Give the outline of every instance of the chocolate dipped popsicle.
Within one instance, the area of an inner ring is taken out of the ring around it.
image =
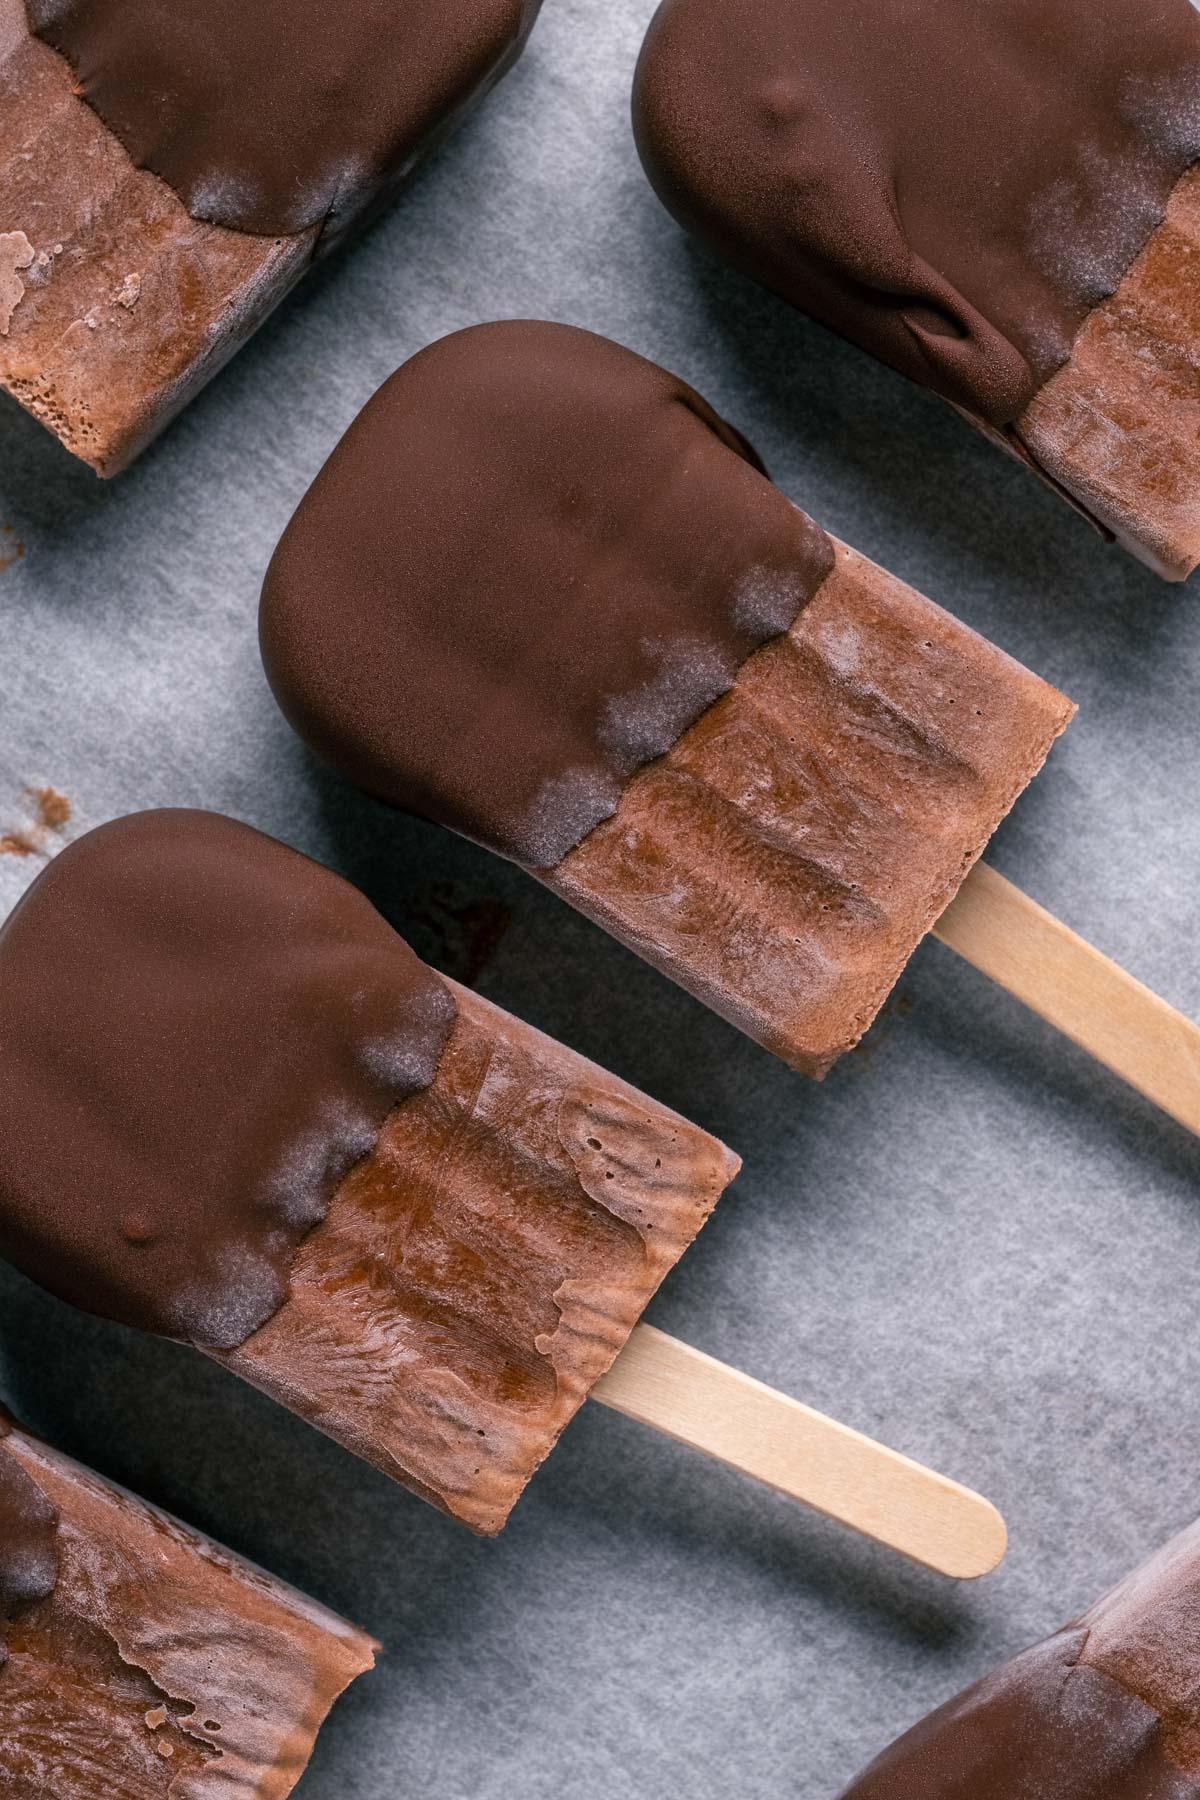
[[[1192,1526],[1071,1625],[1022,1654],[928,1716],[889,1748],[845,1790],[841,1800],[1195,1800],[1200,1794],[1200,1527]]]
[[[308,1765],[318,1731],[335,1699],[374,1662],[374,1640],[280,1582],[58,1453],[19,1428],[0,1408],[0,1794],[17,1800],[284,1800]]]
[[[166,810],[134,815],[90,831],[49,864],[0,931],[0,1251],[33,1279],[74,1305],[206,1350],[474,1529],[494,1532],[736,1170],[737,1158],[701,1131],[424,966],[356,889],[293,850],[216,814]]]
[[[1195,273],[1200,227],[1200,21],[1188,0],[1011,0],[982,7],[969,0],[814,0],[662,0],[642,50],[634,90],[635,134],[647,175],[670,213],[717,254],[873,355],[945,398],[1163,576],[1182,580],[1200,559],[1200,326]]]
[[[58,1296],[90,1311],[198,1346],[475,1531],[493,1533],[588,1393],[950,1575],[980,1575],[1004,1553],[1004,1522],[981,1497],[656,1331],[634,1322],[736,1171],[739,1159],[703,1131],[421,963],[358,891],[327,870],[255,831],[210,813],[144,812],[96,829],[58,854],[0,930],[0,1252]]]
[[[320,254],[378,213],[413,169],[517,59],[534,24],[541,0],[254,0],[196,0],[184,7],[164,0],[0,0],[0,384],[102,476],[126,466],[246,340]]]
[[[288,719],[313,748],[375,796],[458,830],[516,861],[794,1067],[818,1077],[866,1031],[919,941],[938,917],[1075,710],[1060,694],[923,597],[831,538],[769,482],[753,449],[682,381],[608,340],[565,326],[519,321],[472,328],[422,350],[381,388],[330,456],[284,534],[265,579],[259,628],[267,676]]]

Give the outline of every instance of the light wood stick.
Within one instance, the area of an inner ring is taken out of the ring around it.
[[[611,1370],[593,1387],[591,1398],[695,1448],[934,1570],[959,1579],[977,1578],[993,1570],[1005,1554],[1006,1524],[994,1506],[978,1494],[645,1324],[637,1326]]]
[[[1200,1027],[1149,990],[986,864],[976,866],[933,930],[939,939],[1026,1004],[1191,1131],[1200,1134]]]

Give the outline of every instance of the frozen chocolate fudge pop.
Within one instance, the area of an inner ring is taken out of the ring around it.
[[[738,1159],[705,1132],[422,964],[362,895],[331,872],[247,827],[210,813],[170,811],[137,814],[91,831],[52,860],[0,931],[0,1253],[61,1299],[120,1322],[197,1345],[474,1530],[495,1533],[560,1432],[603,1376],[602,1398],[926,1561],[960,1575],[992,1566],[1003,1549],[1003,1525],[986,1501],[647,1327],[626,1347],[642,1310],[736,1173]]]
[[[376,1645],[367,1635],[183,1525],[70,1461],[22,1430],[0,1409],[0,1792],[9,1800],[82,1800],[118,1795],[124,1800],[283,1800],[303,1774],[325,1716],[342,1691],[373,1664]]]
[[[1195,1800],[1200,1793],[1200,1526],[1177,1536],[1165,1549],[1077,1620],[1041,1644],[1023,1653],[936,1711],[903,1736],[846,1789],[841,1800]]]
[[[884,361],[945,397],[1163,574],[1182,578],[1200,559],[1200,386],[1194,265],[1200,242],[1200,16],[1186,0],[1010,0],[982,7],[968,0],[751,0],[732,9],[719,0],[664,0],[650,28],[637,71],[633,108],[637,141],[650,181],[675,218],[722,257]]]
[[[768,481],[752,448],[682,381],[605,339],[561,325],[511,321],[460,332],[419,353],[381,388],[336,448],[285,531],[264,583],[260,634],[267,675],[286,716],[313,748],[375,796],[459,830],[519,863],[794,1067],[819,1076],[864,1033],[921,938],[935,923],[1074,710],[1067,699],[940,609],[829,536]],[[1129,1054],[1153,999],[1064,932],[1053,942],[1024,896],[984,870],[947,936],[1143,1087],[1153,1061],[1160,1100],[1200,1128],[1200,1036],[1185,1020],[1152,1018],[1140,1067]],[[1175,1028],[1196,1046],[1189,1062],[1169,1057],[1154,1034]],[[1026,935],[1015,973],[1004,964],[1014,918]],[[1109,999],[1123,1003],[1120,1029],[1107,1029]],[[1093,959],[1063,983],[1061,962]]]
[[[0,0],[0,382],[78,455],[106,476],[126,465],[247,338],[319,254],[379,212],[418,163],[517,59],[535,22],[538,0],[255,0],[197,0],[186,6],[160,0]]]

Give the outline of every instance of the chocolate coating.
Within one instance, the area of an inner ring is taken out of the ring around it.
[[[646,172],[670,212],[721,256],[884,361],[997,426],[1013,422],[1044,381],[1067,360],[1075,334],[1092,306],[1112,292],[1161,219],[1171,188],[1200,152],[1200,18],[1187,0],[1068,0],[779,0],[664,0],[647,35],[635,82],[634,127]]]
[[[1200,1641],[1200,1528],[1192,1527],[1069,1627],[1025,1652],[928,1716],[881,1755],[844,1792],[842,1800],[1038,1800],[1196,1800],[1200,1792],[1200,1679],[1196,1657]]]
[[[541,0],[338,0],[188,0],[25,0],[30,28],[71,61],[82,93],[124,145],[134,163],[163,177],[195,217],[271,237],[297,233],[323,223],[330,238],[385,201],[423,154],[444,136],[464,110],[515,62],[536,19]]]
[[[47,867],[0,931],[0,1252],[50,1291],[90,1311],[211,1349],[238,1346],[283,1304],[295,1247],[325,1212],[338,1180],[372,1146],[391,1107],[430,1084],[456,1011],[451,995],[355,889],[309,859],[238,823],[202,812],[161,811],[120,819],[74,842]]]
[[[1196,1800],[1198,1782],[1166,1759],[1156,1712],[1107,1676],[1077,1661],[1087,1633],[1077,1628],[1028,1651],[922,1721],[879,1758],[845,1793],[842,1800],[1014,1800],[1017,1795],[1032,1800]]]
[[[693,390],[655,365],[595,334],[541,322],[508,322],[461,331],[420,352],[379,390],[336,448],[290,522],[267,572],[259,627],[265,667],[280,706],[302,737],[358,784],[390,803],[437,820],[528,866],[550,868],[615,809],[628,776],[664,751],[731,685],[743,661],[765,641],[787,629],[833,567],[828,537],[766,480],[754,452]]]
[[[5,1449],[2,1441],[11,1428],[0,1408],[0,1671],[9,1657],[3,1627],[53,1592],[58,1574],[58,1511],[37,1483]]]

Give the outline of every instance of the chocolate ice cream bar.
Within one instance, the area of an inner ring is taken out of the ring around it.
[[[751,0],[733,10],[719,0],[663,0],[641,53],[633,103],[641,159],[658,194],[680,223],[729,262],[890,365],[942,395],[1162,575],[1181,580],[1200,560],[1200,363],[1195,268],[1200,236],[1200,18],[1187,0],[1016,0],[981,8],[971,0]]]
[[[116,1795],[125,1800],[283,1800],[302,1775],[328,1710],[350,1682],[372,1666],[377,1646],[367,1635],[188,1528],[60,1455],[13,1424],[0,1408],[0,1789],[9,1800],[87,1800]]]
[[[1058,693],[936,606],[826,534],[769,483],[752,448],[686,384],[609,341],[564,326],[512,321],[459,333],[423,351],[384,385],[337,447],[286,531],[265,580],[260,629],[266,670],[286,716],[314,748],[372,794],[452,827],[517,861],[792,1065],[818,1076],[863,1034],[925,931],[939,936],[1192,1130],[1200,1133],[1200,1030],[975,859],[1075,709]]]
[[[933,1713],[884,1752],[843,1794],[842,1800],[1099,1800],[1195,1800],[1200,1793],[1200,1527],[1191,1527],[1069,1627],[1020,1655]]]
[[[427,968],[350,884],[273,840],[215,814],[165,811],[126,817],[81,837],[47,866],[0,933],[0,1251],[42,1285],[82,1308],[204,1348],[475,1529],[494,1532],[736,1170],[737,1158],[705,1133]]]
[[[477,1532],[498,1532],[527,1481],[601,1376],[610,1402],[952,1574],[976,1574],[996,1563],[1004,1526],[987,1502],[647,1328],[613,1370],[642,1310],[737,1170],[737,1158],[703,1131],[421,963],[359,892],[328,871],[259,833],[210,813],[153,812],[122,819],[75,841],[47,867],[0,932],[0,1252],[58,1296],[101,1315],[197,1345]]]
[[[407,363],[368,404],[316,479],[279,544],[264,585],[260,633],[268,677],[286,715],[312,746],[374,795],[462,831],[519,863],[793,1066],[819,1076],[865,1032],[915,947],[942,911],[1075,710],[1064,697],[926,599],[832,539],[770,483],[750,446],[682,381],[605,339],[564,326],[525,322],[476,327],[438,342]]]
[[[535,21],[540,0],[359,0],[332,7],[309,0],[197,0],[183,8],[154,0],[0,0],[0,383],[99,473],[110,476],[129,463],[247,339],[318,255],[383,207],[406,176],[516,60]]]

